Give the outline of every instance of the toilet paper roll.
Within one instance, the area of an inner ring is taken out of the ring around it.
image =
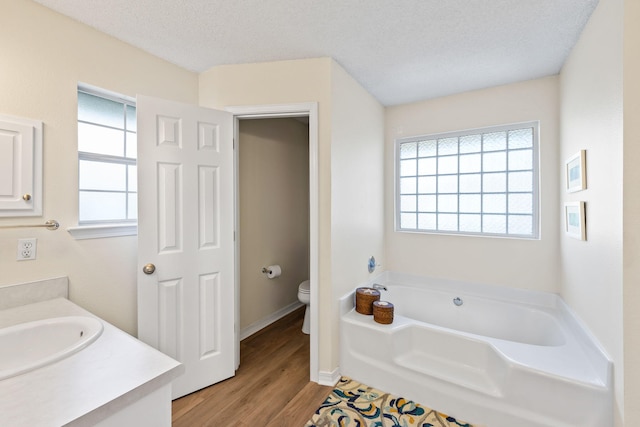
[[[270,279],[276,278],[280,276],[282,272],[280,266],[278,265],[272,265],[267,267],[267,277]]]

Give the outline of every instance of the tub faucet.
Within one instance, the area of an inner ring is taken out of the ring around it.
[[[373,283],[372,288],[378,290],[382,290],[387,291],[387,287],[383,285],[379,284],[374,284]]]

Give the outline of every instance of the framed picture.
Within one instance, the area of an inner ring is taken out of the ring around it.
[[[580,201],[578,202],[571,202],[565,203],[565,230],[567,235],[579,240],[586,240],[586,232],[585,209],[585,202]]]
[[[581,150],[566,161],[566,192],[577,192],[586,189],[586,150]]]

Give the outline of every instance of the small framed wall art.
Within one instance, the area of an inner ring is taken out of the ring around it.
[[[585,208],[585,202],[581,201],[577,202],[571,202],[565,203],[565,231],[568,236],[580,240],[586,240],[586,231]]]
[[[569,158],[566,162],[565,172],[566,176],[566,192],[575,192],[587,189],[586,188],[586,150],[580,150],[579,152]]]

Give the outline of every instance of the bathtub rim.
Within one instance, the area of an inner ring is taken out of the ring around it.
[[[515,302],[524,306],[555,312],[562,323],[572,334],[578,344],[585,354],[594,371],[603,373],[602,382],[613,388],[613,363],[611,358],[599,341],[582,320],[560,296],[555,293],[496,285],[404,273],[390,270],[386,270],[358,285],[344,295],[339,298],[339,313],[341,318],[355,308],[355,291],[357,287],[370,286],[376,283],[392,286],[394,282],[403,286],[420,288],[426,286],[431,286],[437,290],[451,292],[454,286],[460,293],[480,298],[487,298],[487,292],[491,295],[490,299],[501,302],[511,303]],[[384,290],[381,297],[384,299]]]
[[[572,341],[583,350],[584,359],[598,374],[603,384],[594,384],[600,395],[597,399],[605,399],[595,424],[587,424],[591,426],[608,425],[613,416],[613,364],[609,356],[596,338],[562,298],[554,293],[535,291],[428,277],[385,271],[359,285],[339,299],[341,348],[340,353],[340,364],[344,363],[342,373],[356,379],[389,392],[417,399],[421,396],[430,396],[435,407],[455,416],[456,411],[461,411],[459,401],[464,401],[465,415],[461,412],[460,418],[482,422],[483,417],[487,417],[501,427],[516,425],[522,425],[528,427],[544,427],[551,425],[566,427],[587,426],[568,421],[558,424],[556,420],[539,412],[514,407],[510,404],[495,401],[493,396],[478,394],[474,389],[460,389],[459,385],[436,380],[443,388],[433,395],[433,391],[423,391],[424,384],[412,381],[415,374],[408,375],[407,369],[395,366],[391,372],[397,376],[392,380],[379,379],[368,383],[366,379],[371,379],[370,371],[379,368],[375,366],[355,367],[353,361],[345,362],[342,346],[344,341],[343,319],[348,313],[359,319],[367,319],[371,328],[390,332],[394,327],[404,323],[407,319],[398,318],[398,324],[382,325],[375,323],[372,318],[354,313],[355,289],[359,286],[370,286],[374,283],[391,285],[393,281],[404,286],[414,286],[423,287],[437,280],[449,291],[448,287],[454,285],[461,293],[472,288],[469,293],[481,297],[487,297],[486,292],[491,292],[491,299],[507,302],[517,302],[528,307],[547,309],[555,312],[565,331],[573,335]],[[408,382],[401,387],[398,383],[399,378]],[[438,329],[452,330],[435,325],[426,324]],[[453,330],[463,335],[474,335],[465,332]],[[409,322],[421,322],[408,318]],[[508,418],[511,423],[503,423]],[[424,402],[430,403],[426,397]]]

